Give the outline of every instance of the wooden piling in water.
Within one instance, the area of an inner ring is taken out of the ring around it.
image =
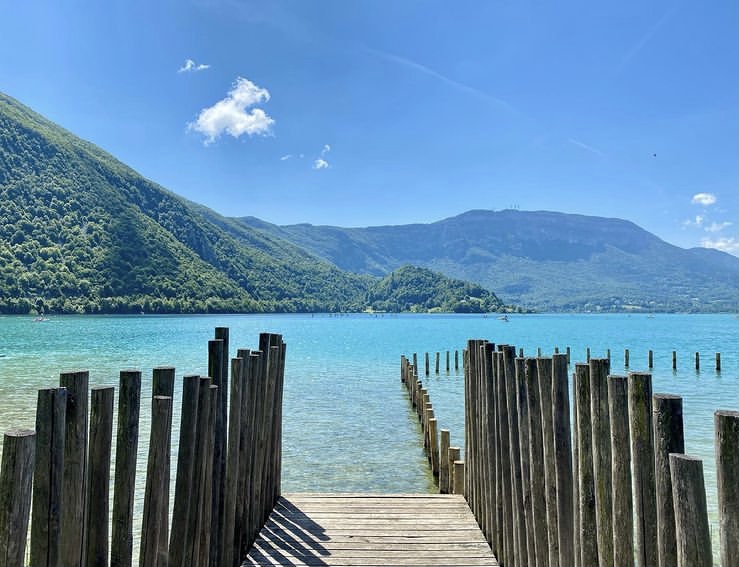
[[[652,383],[650,374],[631,372],[628,379],[628,392],[629,422],[633,477],[633,490],[635,518],[635,550],[637,567],[652,567],[658,564],[657,543],[656,492],[654,470],[654,449],[652,419]]]
[[[681,567],[711,567],[713,563],[711,540],[708,521],[702,461],[686,455],[678,454],[669,454],[675,517],[675,527],[677,542],[677,565]]]
[[[514,500],[512,490],[512,469],[510,445],[509,420],[506,395],[507,389],[507,379],[505,371],[504,354],[501,349],[495,352],[493,362],[496,369],[496,397],[498,405],[497,424],[499,451],[499,465],[496,472],[500,489],[498,493],[501,499],[502,535],[502,561],[512,563],[516,555],[514,537],[515,526],[513,506]]]
[[[18,567],[25,564],[26,536],[30,515],[32,492],[32,482],[35,460],[35,432],[31,430],[13,429],[4,434],[2,461],[0,468],[0,567]]]
[[[545,565],[552,567],[559,567],[559,542],[557,514],[556,470],[555,463],[554,428],[552,405],[552,392],[553,388],[552,371],[552,358],[538,358],[536,362],[539,387],[539,395],[541,411],[543,454],[543,460],[545,495],[548,553]]]
[[[160,540],[159,547],[161,555],[165,556],[163,560],[161,556],[157,563],[161,567],[169,567],[162,562],[166,559],[169,537],[169,518],[170,484],[169,480],[171,475],[170,464],[172,450],[171,445],[172,414],[173,412],[170,407],[169,416],[169,420],[166,429],[166,453],[167,457],[164,464],[166,468],[163,474],[167,481],[163,486],[163,498],[159,501],[162,503],[160,511],[162,518],[160,521],[161,528],[159,536]],[[153,369],[152,378],[152,397],[157,396],[162,396],[172,398],[174,404],[174,394],[175,368],[170,366],[160,366]]]
[[[574,533],[572,455],[568,378],[567,375],[567,356],[554,354],[552,368],[553,376],[553,386],[552,390],[554,443],[555,447],[555,468],[556,472],[559,563],[560,567],[566,567],[574,564]]]
[[[700,370],[700,356],[699,352],[695,352],[695,370],[698,371]]]
[[[217,397],[214,424],[212,483],[212,509],[211,513],[212,531],[210,542],[215,544],[210,546],[210,566],[222,565],[222,550],[219,544],[223,541],[224,523],[226,451],[228,391],[228,328],[218,327],[215,330],[215,339],[208,342],[208,374],[212,380],[212,384],[218,388],[215,392]]]
[[[717,372],[721,372],[721,356],[720,352],[716,352],[715,355],[715,371]]]
[[[73,371],[60,373],[60,386],[67,389],[67,401],[65,427],[64,473],[62,499],[62,517],[61,554],[63,567],[76,567],[83,564],[84,548],[86,477],[88,422],[88,402],[89,373],[85,371]]]
[[[440,429],[440,444],[439,481],[439,492],[442,494],[449,494],[449,467],[448,452],[450,444],[450,433],[448,429]]]
[[[578,482],[580,565],[585,567],[599,564],[598,553],[597,523],[593,457],[593,445],[591,423],[591,398],[590,369],[587,364],[576,363],[573,387],[573,394],[576,398],[576,417],[578,448]]]
[[[88,469],[86,504],[85,563],[85,567],[107,567],[109,556],[109,498],[114,392],[114,387],[93,387],[91,391]]]
[[[657,535],[658,558],[660,567],[673,566],[677,564],[677,557],[675,525],[669,455],[673,453],[684,453],[684,444],[682,406],[682,397],[666,394],[653,394],[653,419],[655,462],[655,483],[656,491]]]
[[[545,474],[543,474],[545,467],[542,426],[542,409],[540,397],[540,387],[536,358],[526,358],[525,363],[525,374],[528,409],[530,449],[530,464],[531,515],[533,530],[534,553],[537,565],[546,565],[549,559],[549,549],[547,521]]]
[[[439,374],[440,368],[440,353],[437,351],[435,354],[435,374]]]
[[[115,464],[110,557],[110,567],[132,567],[133,534],[133,517],[135,484],[139,431],[141,384],[141,371],[131,369],[121,371],[119,375],[117,429],[116,444],[116,460]]]
[[[613,495],[612,505],[613,545],[613,566],[633,565],[634,558],[633,535],[633,514],[631,472],[631,461],[629,427],[627,378],[623,376],[612,376],[608,376],[608,394],[612,464],[611,471],[611,480]]]
[[[236,532],[235,530],[238,504],[239,462],[240,453],[241,417],[243,386],[243,369],[244,359],[236,357],[232,360],[229,408],[227,461],[226,476],[226,486],[224,520],[225,529],[222,543],[223,553],[223,567],[234,567],[239,558],[237,549],[235,545]]]
[[[445,359],[446,365],[446,372],[449,373],[450,371],[450,353],[447,349],[446,354],[446,361]]]
[[[532,514],[532,508],[530,446],[530,437],[526,379],[525,374],[525,358],[517,357],[515,362],[516,391],[519,428],[518,434],[520,447],[523,509],[522,513],[525,524],[525,537],[526,555],[530,563],[536,563],[535,538]]]
[[[675,370],[677,369],[677,355],[676,351],[673,350],[672,353],[672,369]]]
[[[465,461],[461,460],[455,460],[454,463],[454,494],[465,494],[465,486],[464,482],[465,478]]]
[[[455,472],[454,463],[460,459],[461,448],[457,447],[449,447],[447,457],[448,466],[449,470],[450,494],[455,494],[455,479],[454,481]]]
[[[433,476],[439,477],[440,468],[439,461],[439,451],[437,435],[437,420],[434,416],[429,419],[430,443],[431,467]]]
[[[612,456],[608,394],[608,377],[610,369],[610,364],[608,358],[592,358],[589,362],[590,386],[590,400],[591,430],[593,449],[592,457],[594,478],[596,522],[599,565],[613,566],[612,484]]]
[[[725,567],[739,567],[739,411],[718,410],[714,414],[716,463],[720,541],[721,565]]]
[[[62,491],[66,402],[66,389],[62,388],[39,389],[35,424],[36,432],[35,463],[33,477],[33,493],[31,531],[30,564],[36,567],[56,567],[60,565],[61,528],[61,503]]]
[[[141,546],[139,557],[139,567],[149,567],[159,565],[167,565],[167,549],[163,544],[161,533],[168,521],[168,515],[163,515],[163,510],[167,510],[168,503],[163,501],[165,495],[164,486],[169,483],[169,477],[164,475],[169,471],[168,463],[169,457],[167,452],[171,415],[172,397],[155,395],[152,400],[152,416],[148,458],[142,523]]]
[[[653,367],[653,351],[650,349],[648,352],[648,368],[651,370]]]
[[[455,350],[454,355],[454,367],[455,371],[458,371],[459,369],[459,354],[458,350]]]
[[[586,362],[589,363],[591,358],[591,354],[590,347],[587,347],[586,350]]]
[[[199,390],[202,379],[198,376],[188,375],[183,378],[180,432],[178,444],[178,453],[171,535],[169,546],[169,567],[185,567],[190,565],[186,549],[192,546],[192,542],[188,543],[190,523],[194,520],[194,505],[197,501],[194,483],[196,468],[195,458],[196,454]]]
[[[630,354],[629,349],[625,349],[624,352],[624,366],[625,368],[629,368],[629,362]]]
[[[425,375],[428,376],[429,374],[429,354],[427,351],[425,354]]]

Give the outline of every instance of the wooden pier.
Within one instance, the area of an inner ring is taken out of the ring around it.
[[[497,562],[462,495],[422,494],[284,494],[277,503],[242,566],[284,565],[297,566],[497,566]]]

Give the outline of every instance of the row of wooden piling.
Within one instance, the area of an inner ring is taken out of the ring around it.
[[[208,377],[184,376],[182,387],[182,405],[174,499],[170,525],[170,470],[172,411],[175,377],[173,366],[153,369],[151,422],[139,557],[140,567],[235,566],[241,563],[280,494],[282,400],[285,347],[280,335],[260,334],[259,351],[239,349],[229,365],[229,329],[220,327],[208,345]],[[0,567],[24,566],[29,519],[31,524],[30,564],[36,567],[130,567],[133,562],[133,524],[141,397],[141,371],[122,370],[118,392],[118,421],[111,524],[109,495],[114,395],[114,387],[90,387],[88,371],[63,372],[59,387],[39,390],[35,431],[6,431],[0,473]]]
[[[635,565],[639,567],[677,565],[702,567],[713,564],[701,460],[684,455],[681,397],[652,393],[651,374],[632,372],[627,377],[611,375],[609,359],[594,359],[575,365],[571,408],[566,354],[532,358],[517,357],[513,345],[495,345],[483,340],[470,340],[465,355],[465,496],[501,565],[583,567]],[[715,418],[721,558],[723,567],[739,567],[739,412],[716,411]]]
[[[714,352],[714,368],[716,372],[721,372],[721,352]],[[654,369],[654,351],[650,349],[647,353],[647,365],[648,369]],[[439,375],[440,369],[441,351],[435,351],[435,373]],[[624,368],[629,368],[631,363],[630,356],[630,349],[626,348],[624,351]],[[426,352],[424,357],[425,361],[425,375],[430,376],[430,353]],[[701,355],[697,350],[694,354],[695,369],[700,371],[701,365]],[[459,350],[454,350],[454,369],[456,373],[459,369]],[[446,373],[450,373],[450,350],[445,351],[446,369]],[[677,371],[677,351],[672,350],[672,369]],[[571,358],[571,348],[568,346],[565,351],[567,356],[567,363],[570,364]],[[587,346],[585,360],[589,363],[591,356],[591,349]],[[606,358],[611,362],[611,349],[607,349]],[[542,357],[542,348],[537,348],[537,357]],[[519,349],[519,355],[523,357],[523,349]],[[558,346],[553,352],[559,353]]]
[[[438,485],[440,494],[464,494],[464,462],[461,458],[461,451],[459,447],[450,446],[450,433],[448,429],[438,429],[438,421],[435,415],[428,391],[423,385],[422,381],[418,379],[417,366],[417,355],[413,354],[413,363],[405,357],[401,357],[401,383],[405,385],[412,408],[416,411],[420,422],[423,435],[423,445],[433,475]]]

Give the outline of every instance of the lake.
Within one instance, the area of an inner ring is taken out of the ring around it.
[[[535,355],[538,346],[546,354],[571,346],[572,362],[584,361],[586,346],[596,358],[612,349],[612,374],[623,374],[623,349],[630,348],[630,370],[647,370],[647,350],[654,350],[654,391],[683,395],[686,451],[703,459],[710,512],[715,523],[716,499],[713,442],[713,412],[717,409],[736,409],[739,400],[737,360],[738,329],[736,315],[617,315],[561,314],[511,315],[507,323],[492,315],[355,315],[59,316],[38,324],[29,317],[0,317],[0,428],[33,427],[37,389],[57,385],[59,371],[80,368],[90,369],[90,385],[117,385],[120,369],[137,367],[144,372],[142,400],[151,396],[151,368],[161,365],[175,365],[178,378],[186,374],[207,374],[207,344],[216,326],[230,327],[231,355],[238,348],[256,348],[259,332],[280,332],[287,343],[284,408],[283,491],[363,491],[420,492],[433,490],[433,483],[421,446],[421,432],[399,380],[399,357],[417,352],[423,374],[423,352],[442,352],[442,373],[432,376],[420,376],[429,389],[440,427],[450,429],[453,444],[463,443],[463,382],[461,373],[444,372],[444,351],[462,350],[468,338],[482,338],[523,348],[527,355]],[[143,405],[138,482],[143,486],[150,409]],[[176,385],[173,446],[179,429],[180,379]],[[722,352],[722,372],[714,372],[714,352]],[[678,352],[678,371],[671,370],[671,351]],[[694,369],[694,352],[701,352],[702,370]]]

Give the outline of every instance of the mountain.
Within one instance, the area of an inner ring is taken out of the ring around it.
[[[35,308],[56,312],[192,312],[359,311],[369,306],[368,300],[388,306],[380,288],[385,285],[379,278],[347,272],[295,245],[186,200],[149,181],[96,146],[78,138],[8,96],[0,93],[0,313],[26,313]],[[457,286],[459,295],[442,299],[454,306],[472,294],[471,288]],[[453,288],[456,284],[436,275],[438,288]],[[402,308],[422,310],[416,303],[403,302]],[[475,297],[482,297],[486,290],[474,290]],[[430,308],[442,305],[424,300]]]
[[[474,210],[433,223],[361,228],[303,225],[277,226],[252,217],[239,219],[243,224],[269,235],[285,239],[312,252],[339,267],[360,274],[383,275],[405,264],[427,267],[451,277],[472,281],[492,290],[505,302],[540,310],[565,311],[737,311],[738,259],[723,252],[701,248],[683,249],[669,244],[626,220],[541,211],[531,212],[515,210],[492,211]]]

